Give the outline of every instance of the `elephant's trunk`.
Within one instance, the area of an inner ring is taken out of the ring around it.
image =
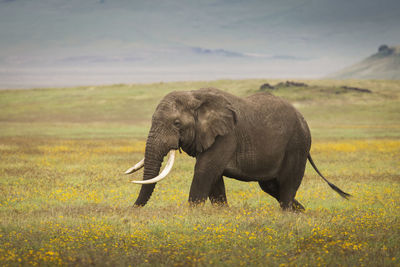
[[[150,184],[155,183],[163,179],[168,175],[172,168],[174,163],[175,157],[175,150],[171,150],[169,156],[167,163],[165,167],[161,173],[157,176],[153,178],[148,180],[144,180],[138,181],[136,180],[132,181],[133,183],[140,184]],[[143,161],[144,163],[144,158]],[[138,164],[140,164],[139,162]]]
[[[164,157],[168,152],[170,150],[157,140],[160,140],[150,132],[146,144],[144,164],[143,180],[147,180],[151,179],[155,177],[159,174],[160,168]],[[139,195],[135,203],[135,206],[144,206],[150,198],[153,191],[155,187],[156,183],[150,184],[143,184],[140,191]]]

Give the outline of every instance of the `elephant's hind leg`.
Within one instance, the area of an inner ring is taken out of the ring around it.
[[[262,190],[272,196],[277,199],[278,203],[279,201],[279,185],[276,179],[271,179],[273,180],[261,181],[258,182]]]
[[[297,211],[301,212],[306,210],[305,209],[303,205],[299,203],[295,198],[292,203],[292,209],[293,211]]]
[[[281,206],[283,210],[302,211],[306,209],[295,199],[296,193],[300,185],[303,178],[305,169],[305,165],[307,158],[300,153],[292,152],[293,153],[288,153],[285,157],[283,166],[278,176],[277,181],[279,185],[279,201]]]
[[[279,193],[279,185],[277,179],[271,179],[273,180],[263,181],[259,181],[259,184],[262,190],[272,196],[279,202],[280,202]],[[299,211],[303,211],[306,209],[295,199],[293,199],[292,204],[292,209],[295,210]]]
[[[225,187],[223,177],[221,176],[215,183],[212,187],[210,192],[209,197],[210,200],[213,205],[227,205],[227,201]]]

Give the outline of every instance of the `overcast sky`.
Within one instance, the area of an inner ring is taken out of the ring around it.
[[[0,80],[0,87],[30,86],[40,86],[49,74],[53,84],[84,83],[99,82],[97,83],[199,79],[262,77],[266,78],[283,77],[318,78],[356,62],[374,53],[381,44],[400,45],[400,0],[273,0],[231,1],[226,0],[204,1],[163,1],[95,0],[91,1],[71,0],[0,0]],[[92,77],[84,80],[84,75]]]

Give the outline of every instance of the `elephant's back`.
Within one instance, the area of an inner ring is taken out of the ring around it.
[[[271,146],[276,146],[284,148],[292,138],[297,138],[297,135],[304,137],[310,134],[309,133],[308,127],[304,119],[298,110],[290,103],[286,100],[268,93],[258,93],[248,97],[247,99],[249,108],[247,112],[247,120],[245,124],[258,133],[258,139],[264,143],[270,143]]]
[[[250,105],[254,107],[252,113],[259,118],[259,122],[258,127],[268,131],[268,137],[276,140],[282,138],[289,141],[289,138],[298,140],[296,142],[304,143],[305,146],[309,148],[311,144],[311,135],[307,123],[301,113],[289,102],[281,97],[275,96],[269,93],[265,93],[261,92],[248,97],[247,101],[251,101]]]
[[[265,106],[266,104],[271,105],[291,105],[289,102],[282,98],[274,95],[270,93],[264,92],[258,92],[260,93],[252,94],[245,99],[253,103],[258,106]]]
[[[293,119],[297,117],[297,111],[295,107],[290,103],[286,100],[280,97],[272,95],[271,93],[261,92],[247,97],[246,99],[256,112],[260,114],[267,114],[271,115],[273,114],[284,117],[288,120],[291,116]]]

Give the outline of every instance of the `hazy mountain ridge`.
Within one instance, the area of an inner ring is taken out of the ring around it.
[[[370,48],[373,42],[370,37],[371,33],[380,35],[384,41],[387,33],[400,26],[400,8],[391,8],[395,0],[385,0],[386,5],[375,3],[365,4],[365,0],[356,0],[351,3],[344,0],[338,0],[333,4],[330,0],[314,1],[310,0],[270,1],[253,0],[248,2],[219,0],[215,1],[128,1],[124,0],[106,1],[48,1],[7,0],[0,3],[0,58],[7,59],[11,53],[29,57],[53,57],[92,56],[97,53],[108,56],[129,56],[132,52],[145,54],[136,56],[146,57],[148,51],[155,53],[160,49],[179,48],[185,49],[197,47],[207,50],[224,50],[242,54],[256,53],[285,58],[295,57],[320,58],[335,53],[334,49],[327,49],[328,45],[335,41],[337,53],[342,53],[344,57],[349,55],[360,56]],[[381,10],[386,13],[384,17],[370,10]],[[344,32],[343,27],[352,30],[351,34]],[[350,37],[354,40],[353,44],[347,41]],[[340,19],[332,15],[334,10]],[[357,13],[363,14],[360,18],[356,18]],[[400,29],[395,30],[400,36]],[[353,51],[349,48],[353,45]]]
[[[379,47],[378,52],[370,56],[362,61],[333,74],[329,76],[329,78],[340,79],[381,79],[400,80],[400,46],[396,46],[388,47],[387,45],[383,45]]]
[[[377,40],[400,44],[400,3],[396,0],[382,0],[383,3],[370,0],[355,0],[350,2],[346,0],[290,0],[286,1],[272,0],[229,1],[225,0],[214,0],[196,1],[192,0],[150,1],[128,0],[90,0],[86,1],[72,0],[65,1],[59,0],[0,0],[0,87],[30,87],[30,81],[41,72],[39,85],[55,72],[66,71],[72,75],[62,79],[72,82],[79,80],[71,73],[82,71],[102,72],[96,81],[101,83],[105,73],[115,73],[123,70],[127,76],[134,70],[137,78],[143,76],[143,71],[147,69],[146,79],[120,80],[116,78],[111,82],[135,82],[168,80],[199,79],[263,77],[280,78],[317,78],[337,70],[365,56],[376,44]],[[174,70],[174,77],[157,73],[158,68],[164,71]],[[30,71],[33,75],[25,75]],[[182,71],[188,75],[181,75]]]

